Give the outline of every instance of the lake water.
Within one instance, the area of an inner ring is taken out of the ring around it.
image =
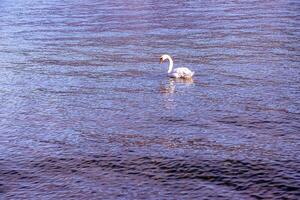
[[[81,0],[77,1],[45,0],[0,0],[0,199],[208,199],[296,199],[300,194],[300,6],[299,0],[251,1],[195,1],[121,0],[113,1]],[[167,77],[168,63],[159,64],[159,57],[166,53],[173,57],[175,66],[185,66],[196,72],[193,81],[174,80]]]

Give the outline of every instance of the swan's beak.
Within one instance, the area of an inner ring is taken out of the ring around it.
[[[164,61],[162,60],[164,59],[160,58],[160,64]]]

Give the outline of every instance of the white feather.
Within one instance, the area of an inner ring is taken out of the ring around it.
[[[172,58],[168,55],[165,54],[161,56],[160,60],[161,64],[165,59],[169,60],[169,65],[168,76],[174,78],[182,78],[186,79],[193,78],[191,77],[195,74],[190,69],[183,67],[173,69],[173,62]]]

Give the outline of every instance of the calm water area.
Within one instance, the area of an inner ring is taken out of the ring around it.
[[[0,0],[0,200],[28,199],[196,199],[298,199],[300,194],[300,0],[249,1],[223,0],[218,1],[148,0],[77,0]],[[168,63],[158,64],[161,54],[169,54],[173,57],[175,67],[185,66],[195,72],[195,76],[189,81],[171,79],[167,77]]]

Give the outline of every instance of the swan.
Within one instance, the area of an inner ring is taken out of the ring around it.
[[[187,68],[184,67],[176,68],[173,70],[173,61],[170,55],[165,54],[160,57],[160,63],[163,63],[164,60],[169,60],[169,63],[168,76],[172,78],[176,78],[191,79],[194,74],[194,72],[193,72]]]

